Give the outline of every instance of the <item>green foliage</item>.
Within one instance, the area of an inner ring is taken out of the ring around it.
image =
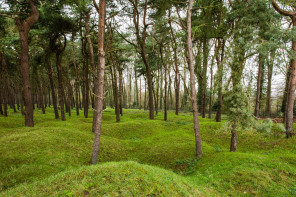
[[[228,116],[229,121],[231,124],[236,123],[237,125],[242,127],[242,129],[247,128],[251,126],[254,119],[251,110],[251,106],[249,97],[245,89],[239,84],[238,84],[230,90],[225,94],[224,103],[224,109]]]
[[[254,128],[259,132],[269,134],[271,133],[271,130],[273,126],[273,122],[272,120],[268,118],[268,119],[261,121],[255,121],[255,123],[256,123]]]

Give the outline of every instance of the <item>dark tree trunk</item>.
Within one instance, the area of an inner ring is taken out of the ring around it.
[[[122,117],[123,115],[123,81],[122,70],[123,69],[119,68],[119,97],[120,105],[119,103],[120,109],[120,113]]]
[[[202,156],[201,137],[200,138],[199,126],[198,113],[197,104],[197,100],[195,86],[195,78],[194,73],[193,56],[192,47],[191,28],[191,21],[192,9],[194,0],[189,0],[189,3],[187,13],[187,43],[188,61],[188,65],[190,73],[190,81],[191,93],[191,97],[193,112],[194,130],[195,134],[196,150],[196,154],[197,158],[201,158]]]
[[[262,54],[259,54],[259,63],[257,79],[257,83],[256,100],[254,116],[257,118],[259,118],[260,109],[261,87],[262,87],[261,84],[262,79],[263,67],[264,61],[263,63],[263,58]]]
[[[34,68],[35,79],[36,83],[37,89],[38,94],[37,97],[39,108],[43,109],[42,110],[42,113],[45,114],[45,110],[43,98],[41,83],[38,72],[37,68]]]
[[[231,137],[231,142],[230,151],[232,152],[236,152],[237,148],[237,133],[236,129],[237,125],[235,122],[232,126]]]
[[[268,66],[268,79],[267,92],[266,109],[266,117],[270,117],[271,115],[271,83],[273,71],[273,67],[274,61],[275,51],[273,50],[270,55],[270,60],[267,66]]]
[[[73,56],[73,61],[75,72],[75,97],[76,105],[75,103],[76,111],[76,115],[79,116],[79,111],[80,105],[79,100],[80,102],[79,95],[79,91],[80,93],[79,89],[80,85],[78,72],[78,68],[76,64],[76,56],[75,49],[74,34],[72,36],[72,40]]]
[[[114,62],[112,53],[110,53],[113,69],[113,71],[111,67],[110,68],[110,69],[112,77],[113,91],[115,107],[116,121],[116,122],[120,122],[120,115],[118,99],[118,93],[117,78],[117,74],[115,62]]]
[[[56,65],[58,77],[58,94],[60,107],[61,111],[61,115],[62,121],[64,121],[66,120],[64,107],[65,103],[64,97],[65,98],[66,98],[63,86],[63,82],[62,65],[62,54],[64,51],[66,47],[66,37],[64,34],[64,46],[62,46],[62,44],[60,40],[58,41],[58,39],[60,35],[57,35],[52,41],[53,47],[55,51],[56,49]],[[58,42],[57,44],[55,43],[57,40]]]
[[[179,108],[180,86],[180,79],[178,66],[177,49],[177,43],[173,30],[171,23],[171,21],[169,21],[170,28],[172,39],[173,37],[173,44],[174,58],[175,70],[174,68],[175,74],[175,106],[175,113],[177,116],[179,112]],[[170,13],[169,11],[169,15],[170,17]]]
[[[69,107],[69,111],[68,112],[69,116],[71,116],[71,111],[73,104],[72,105],[73,92],[72,87],[70,82],[69,69],[69,64],[67,64],[67,85],[68,93],[67,102]]]
[[[148,0],[145,0],[144,11],[143,20],[143,24],[144,28],[143,29],[141,37],[140,34],[140,29],[139,20],[140,14],[138,8],[138,3],[137,1],[134,5],[133,20],[135,27],[136,31],[136,35],[138,44],[140,47],[140,54],[144,63],[146,70],[146,76],[148,85],[149,101],[149,117],[151,120],[154,119],[154,113],[153,94],[153,89],[152,76],[148,60],[147,59],[146,47],[147,29],[148,25],[146,25],[146,20],[148,5]]]
[[[207,99],[206,95],[207,79],[207,75],[208,61],[209,49],[208,44],[209,46],[208,40],[207,38],[203,38],[203,64],[202,79],[201,96],[201,110],[202,118],[205,118],[206,108],[206,103]]]
[[[213,55],[210,69],[210,88],[209,103],[209,111],[208,118],[211,119],[212,117],[212,107],[213,91],[213,70],[214,58],[215,58]]]
[[[19,54],[20,62],[20,71],[22,79],[25,103],[26,108],[25,109],[25,126],[28,127],[32,127],[34,126],[33,115],[33,106],[31,89],[30,80],[29,56],[28,34],[32,26],[37,22],[39,17],[39,13],[37,8],[34,3],[34,0],[28,0],[31,10],[31,15],[22,22],[20,18],[15,18],[15,19],[19,33],[20,38],[21,50]]]
[[[97,77],[98,81],[97,79],[98,84],[95,85],[97,95],[95,95],[95,99],[96,105],[95,103],[96,110],[95,108],[94,113],[97,113],[93,120],[93,130],[95,134],[93,149],[91,159],[91,164],[96,164],[98,159],[101,132],[102,116],[103,111],[104,83],[105,60],[104,44],[105,16],[105,0],[100,0],[99,4],[99,8],[97,5],[95,1],[95,0],[93,1],[96,6],[96,8],[99,13],[98,39],[98,58]]]
[[[53,78],[53,70],[51,62],[50,61],[47,65],[48,70],[48,74],[50,83],[52,98],[53,106],[55,115],[55,119],[59,119],[59,115],[58,111],[57,100],[56,96],[54,83]]]

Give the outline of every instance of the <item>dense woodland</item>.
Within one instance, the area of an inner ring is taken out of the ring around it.
[[[22,114],[25,127],[34,127],[36,111],[40,111],[44,116],[67,122],[69,118],[74,116],[92,118],[92,133],[94,140],[90,164],[98,163],[101,131],[104,111],[113,108],[115,113],[114,122],[120,122],[131,109],[145,111],[147,122],[161,116],[164,121],[169,121],[183,113],[192,113],[195,141],[195,157],[200,159],[203,155],[199,121],[207,118],[223,123],[223,116],[228,116],[223,124],[230,138],[230,151],[235,153],[240,145],[237,135],[244,130],[270,130],[273,121],[281,122],[287,138],[292,138],[295,134],[293,127],[296,75],[296,39],[295,35],[296,17],[296,0],[190,0],[186,1],[158,0],[131,0],[105,1],[85,0],[81,1],[63,0],[0,0],[0,119],[6,119],[14,113]],[[51,110],[50,116],[46,115]]]

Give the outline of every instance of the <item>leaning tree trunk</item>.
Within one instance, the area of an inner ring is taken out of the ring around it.
[[[28,0],[31,10],[31,15],[22,22],[20,18],[15,18],[15,19],[19,33],[20,38],[21,50],[19,54],[20,62],[20,71],[22,79],[23,85],[25,104],[26,108],[25,109],[25,126],[28,127],[32,127],[34,126],[33,115],[33,108],[32,95],[30,81],[30,77],[29,56],[28,33],[33,25],[37,22],[39,17],[39,13],[37,8],[34,3],[34,0]]]
[[[193,112],[194,130],[195,134],[196,150],[196,156],[201,159],[202,155],[201,138],[200,136],[198,115],[197,102],[196,92],[195,85],[194,69],[193,60],[192,43],[191,32],[191,21],[192,9],[194,0],[189,0],[189,3],[187,13],[187,43],[188,61],[188,65],[190,73],[190,81],[191,93],[191,97]]]

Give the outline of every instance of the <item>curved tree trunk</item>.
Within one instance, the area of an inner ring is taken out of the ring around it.
[[[39,17],[39,13],[37,8],[34,3],[34,0],[28,0],[31,10],[31,15],[22,22],[21,21],[19,17],[15,18],[15,19],[19,33],[20,38],[21,50],[19,54],[20,62],[20,71],[22,79],[23,85],[25,104],[26,108],[25,109],[25,126],[29,127],[33,127],[34,125],[33,114],[33,108],[32,95],[30,81],[29,55],[28,34],[30,30],[31,27],[38,21]]]

